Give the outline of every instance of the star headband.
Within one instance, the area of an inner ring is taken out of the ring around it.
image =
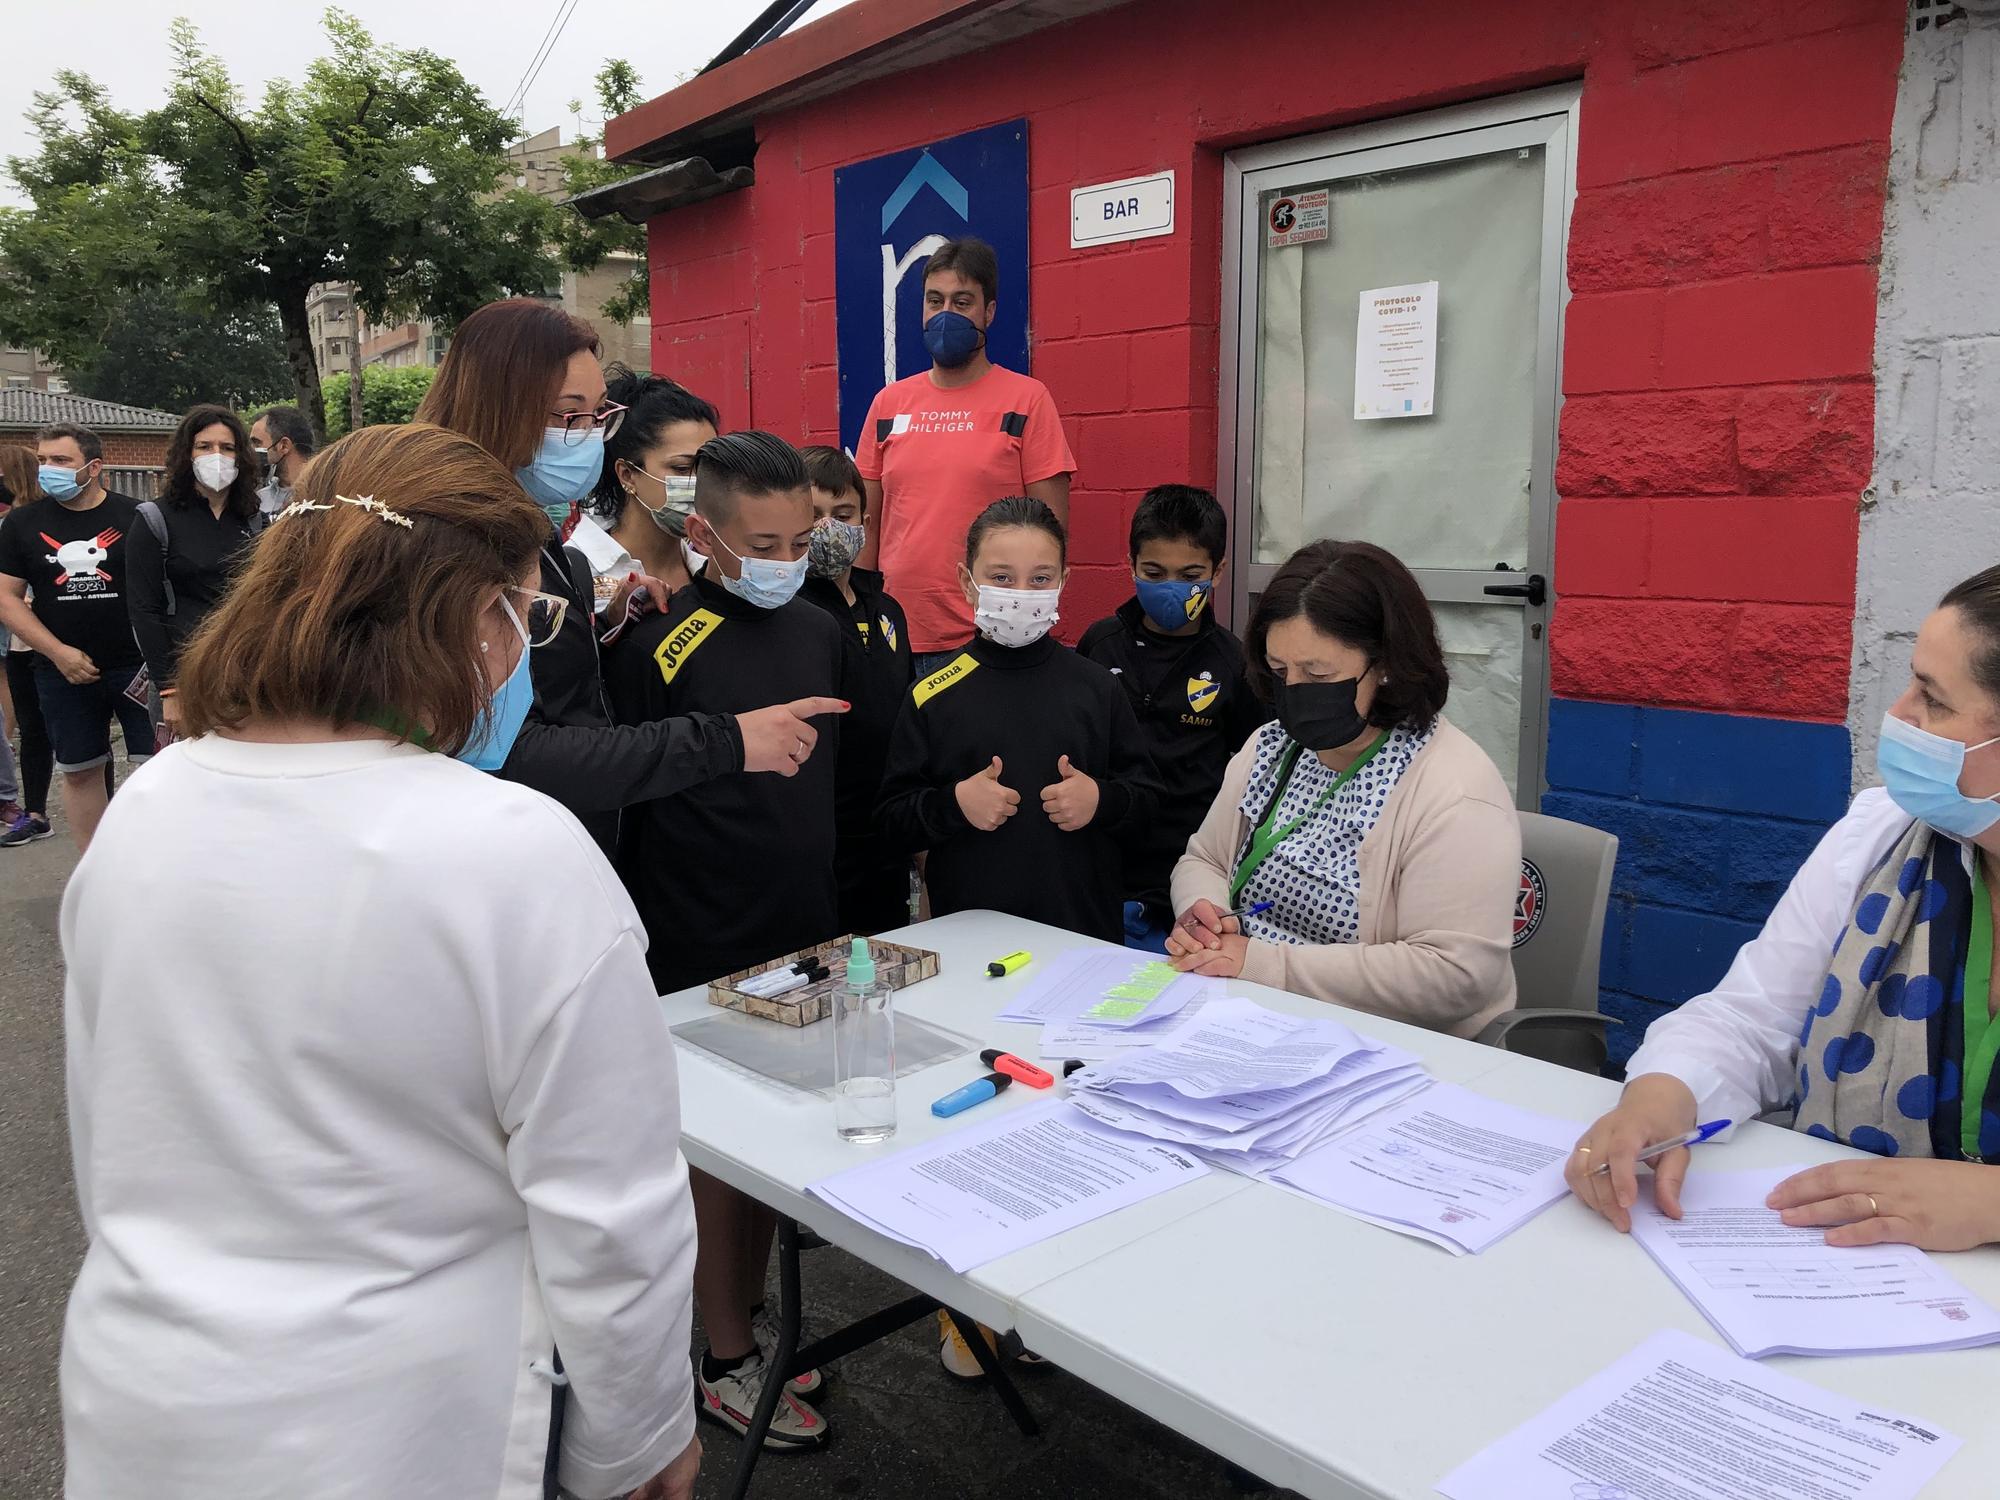
[[[371,512],[386,522],[407,529],[413,529],[412,519],[371,496],[353,496],[335,495],[335,501]],[[297,514],[315,511],[329,511],[335,507],[330,503],[318,503],[300,499],[285,507],[273,517],[273,521]]]

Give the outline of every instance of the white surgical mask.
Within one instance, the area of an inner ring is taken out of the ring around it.
[[[192,461],[193,472],[197,482],[211,490],[225,490],[233,484],[239,472],[237,460],[232,454],[212,453],[196,455]]]
[[[975,623],[979,631],[997,644],[1014,648],[1030,645],[1046,635],[1059,618],[1060,589],[1009,589],[982,584],[978,586]]]

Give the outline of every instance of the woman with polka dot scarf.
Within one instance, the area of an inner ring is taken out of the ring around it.
[[[1274,704],[1277,719],[1252,736],[1229,763],[1218,795],[1173,872],[1172,901],[1180,920],[1167,937],[1168,954],[1183,972],[1248,980],[1471,1038],[1516,1000],[1510,953],[1514,904],[1520,876],[1520,827],[1512,796],[1489,756],[1441,714],[1450,685],[1434,618],[1415,578],[1396,557],[1369,543],[1322,541],[1306,546],[1280,567],[1261,597],[1244,642],[1252,687]]]
[[[1790,1108],[1796,1129],[1873,1154],[1809,1168],[1780,1183],[1768,1200],[1791,1226],[1824,1228],[1826,1243],[1846,1247],[1895,1241],[1943,1251],[2000,1242],[2000,1175],[1983,1169],[2000,1158],[2000,1030],[1993,933],[2000,888],[2000,568],[1991,568],[1950,589],[1916,635],[1909,683],[1884,717],[1877,758],[1882,785],[1862,791],[1802,867],[1757,938],[1744,946],[1718,987],[1655,1023],[1631,1060],[1621,1104],[1587,1130],[1566,1167],[1572,1190],[1622,1231],[1639,1192],[1635,1153],[1705,1122]],[[1681,1148],[1653,1162],[1655,1201],[1676,1219],[1690,1153]]]

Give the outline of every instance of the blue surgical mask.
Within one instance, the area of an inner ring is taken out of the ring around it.
[[[718,546],[739,562],[741,577],[731,579],[719,567],[710,575],[717,584],[746,602],[764,609],[776,609],[791,601],[805,582],[811,553],[792,562],[743,557],[733,551],[710,526],[711,536]]]
[[[1977,838],[2000,820],[2000,801],[1968,797],[1958,789],[1966,754],[2000,741],[1990,740],[1971,746],[1933,734],[1885,713],[1877,748],[1878,772],[1889,795],[1904,812],[1941,833],[1964,839]]]
[[[526,632],[510,603],[503,596],[501,603],[522,640],[522,648],[517,663],[507,679],[493,695],[471,738],[454,757],[483,771],[496,772],[504,765],[533,702],[534,694],[530,666],[531,650]]]
[[[967,365],[984,343],[984,332],[968,318],[954,311],[944,310],[930,316],[923,326],[923,336],[926,348],[936,365],[942,368],[953,369]]]
[[[1170,632],[1183,628],[1200,618],[1207,606],[1214,587],[1213,580],[1189,581],[1135,579],[1136,597],[1146,617],[1160,630]]]
[[[38,484],[42,492],[49,498],[59,501],[71,499],[83,488],[76,471],[62,466],[43,464],[38,466]]]
[[[516,477],[530,496],[544,509],[558,529],[566,522],[571,504],[584,500],[595,488],[602,471],[604,452],[602,431],[593,427],[580,442],[568,442],[563,428],[546,428],[540,447],[528,465],[516,470]]]

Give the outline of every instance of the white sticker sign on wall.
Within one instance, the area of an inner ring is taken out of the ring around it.
[[[1168,171],[1073,189],[1071,249],[1172,234],[1175,220],[1175,173]]]
[[[1330,190],[1324,188],[1280,195],[1273,199],[1266,211],[1267,247],[1275,248],[1326,240],[1330,238]]]
[[[1360,293],[1357,332],[1355,418],[1361,420],[1430,416],[1434,407],[1439,282],[1429,282],[1366,290]]]

